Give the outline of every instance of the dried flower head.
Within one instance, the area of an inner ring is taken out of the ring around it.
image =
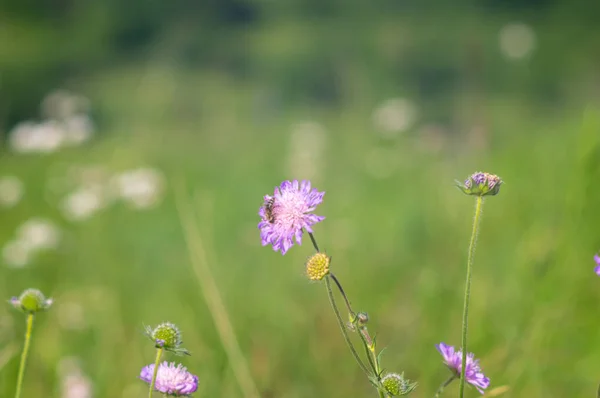
[[[155,344],[155,348],[161,348],[179,355],[190,355],[186,349],[179,347],[182,343],[181,337],[181,333],[177,326],[169,322],[165,322],[160,324],[153,329],[147,325],[145,329],[145,333]]]
[[[155,390],[160,392],[169,396],[188,396],[196,391],[198,386],[198,377],[188,372],[186,368],[179,364],[163,362],[159,366],[157,373],[155,384]],[[140,379],[149,384],[151,383],[155,364],[151,364],[141,369]]]
[[[474,358],[474,354],[468,352],[467,357],[465,375],[466,382],[476,387],[479,392],[483,395],[485,389],[489,386],[491,380],[483,374],[479,365],[479,361]],[[449,369],[454,373],[456,377],[460,377],[462,368],[462,351],[456,351],[454,347],[441,343],[435,346],[444,359],[444,362]]]
[[[465,194],[470,195],[482,196],[498,194],[500,187],[503,182],[498,176],[484,172],[476,172],[467,178],[464,183],[456,182],[458,188],[462,190]]]
[[[404,378],[404,374],[388,373],[380,380],[386,392],[392,396],[401,396],[406,395],[415,390],[417,386],[417,383],[412,383],[408,380]]]
[[[53,301],[51,298],[46,298],[40,290],[31,288],[26,290],[18,297],[12,297],[9,301],[15,308],[20,310],[25,313],[33,314],[37,312],[45,311],[52,305]]]
[[[597,253],[595,256],[594,254],[594,260],[596,264],[596,267],[594,269],[595,273],[600,276],[600,257]]]
[[[304,229],[312,234],[312,225],[321,221],[326,217],[311,214],[322,201],[325,192],[319,192],[311,186],[310,181],[283,181],[280,186],[275,188],[273,196],[268,195],[264,196],[264,202],[259,211],[261,219],[258,226],[261,232],[261,239],[263,247],[271,243],[274,250],[284,254],[294,245],[294,239],[300,245]]]
[[[329,272],[329,267],[331,258],[325,254],[320,252],[315,254],[309,258],[306,264],[306,271],[307,277],[311,280],[315,281],[319,281],[323,279]]]

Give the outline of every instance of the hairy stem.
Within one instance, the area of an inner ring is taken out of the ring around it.
[[[453,374],[450,378],[445,381],[438,389],[435,394],[434,398],[439,398],[442,393],[447,386],[453,382],[456,378],[457,377]]]
[[[148,397],[151,398],[154,388],[158,370],[160,360],[162,355],[163,349],[164,348],[157,348],[157,350],[154,369],[153,370],[153,375],[151,380],[149,392]]]
[[[467,270],[464,299],[462,327],[462,340],[461,344],[462,354],[462,358],[460,382],[459,393],[459,398],[464,398],[465,377],[467,354],[468,315],[470,294],[473,258],[475,251],[482,206],[483,202],[483,196],[477,196],[476,203],[475,212],[468,254]]]
[[[22,385],[23,381],[26,362],[30,345],[32,330],[34,315],[32,312],[27,315],[26,325],[26,329],[25,340],[20,363],[18,376],[17,381],[17,385],[15,394],[15,398],[19,398],[21,394]]]
[[[333,292],[331,288],[330,276],[328,274],[325,279],[329,300],[343,336],[352,354],[359,365],[364,372],[368,375],[370,375],[370,372],[364,364],[351,341],[346,329],[346,327],[342,319],[334,297]]]

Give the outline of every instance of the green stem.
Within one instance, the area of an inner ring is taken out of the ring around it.
[[[21,394],[22,385],[27,357],[30,345],[32,330],[34,315],[32,312],[27,315],[26,326],[26,330],[24,347],[22,352],[17,381],[17,385],[16,389],[15,398],[19,398]]]
[[[363,344],[368,361],[374,373],[377,377],[379,380],[379,371],[378,366],[373,360],[371,356],[371,350],[364,335],[362,330],[359,330],[359,335]]]
[[[154,388],[158,370],[160,360],[162,355],[163,349],[164,348],[159,348],[158,347],[154,366],[153,375],[151,380],[150,387],[148,397],[151,398]]]
[[[314,247],[317,252],[320,252],[319,248],[315,239],[312,233],[310,232],[308,232],[308,234]]]
[[[342,288],[341,284],[337,278],[334,274],[330,272],[330,274],[329,274],[335,283],[343,298],[346,306],[350,315],[353,317],[356,315],[352,308],[343,288]]]
[[[368,375],[370,375],[369,371],[360,358],[348,335],[345,324],[342,319],[338,308],[336,304],[332,289],[331,288],[330,275],[326,275],[325,279],[329,300],[337,320],[343,336],[352,354],[359,365],[364,372]]]
[[[467,340],[468,320],[468,316],[470,293],[472,270],[472,264],[476,246],[476,242],[481,214],[483,199],[482,195],[477,197],[477,198],[470,242],[468,255],[466,280],[463,311],[462,328],[462,341],[461,345],[462,353],[462,358],[460,382],[459,393],[459,398],[464,398],[465,377],[467,354]]]
[[[456,379],[456,376],[453,374],[450,378],[445,381],[438,389],[435,394],[434,398],[439,398],[441,394],[444,390],[450,383]]]

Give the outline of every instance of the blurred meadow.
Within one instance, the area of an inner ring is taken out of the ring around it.
[[[383,366],[420,383],[413,397],[431,397],[449,374],[433,345],[442,341],[459,347],[465,270],[474,201],[452,185],[478,169],[498,174],[505,182],[499,195],[486,199],[475,261],[469,327],[469,350],[475,353],[492,384],[485,396],[494,396],[494,388],[508,386],[505,397],[593,397],[600,381],[600,343],[596,305],[600,297],[600,280],[594,275],[592,257],[600,248],[600,50],[599,3],[585,0],[436,1],[269,1],[265,0],[84,2],[26,0],[0,3],[0,208],[0,296],[8,299],[36,286],[56,301],[49,311],[36,317],[23,397],[146,397],[148,387],[137,378],[141,368],[154,360],[153,344],[143,335],[143,326],[170,320],[181,328],[191,358],[165,357],[170,361],[181,360],[200,380],[197,397],[250,397],[234,369],[246,363],[260,398],[365,397],[376,395],[350,356],[328,304],[324,283],[310,283],[304,275],[304,260],[314,252],[307,237],[284,256],[260,245],[257,213],[264,195],[285,179],[308,179],[327,195],[315,213],[327,218],[313,228],[320,246],[333,257],[332,266],[356,309],[368,312],[380,346],[386,346]],[[0,397],[13,397],[25,326],[24,317],[7,304],[0,306]],[[211,273],[223,303],[215,316],[229,318],[244,361],[228,356],[207,293],[206,266]],[[443,396],[456,396],[457,382]],[[480,395],[468,388],[467,397]]]

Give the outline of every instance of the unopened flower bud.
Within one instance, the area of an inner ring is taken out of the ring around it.
[[[362,325],[367,324],[369,320],[369,318],[368,314],[363,312],[359,312],[356,316],[357,322]]]
[[[503,182],[498,176],[484,172],[476,172],[467,178],[463,183],[457,182],[457,187],[462,190],[465,194],[470,195],[482,196],[498,194],[500,187]]]
[[[46,299],[42,292],[37,289],[27,289],[18,297],[12,297],[9,301],[15,308],[21,310],[22,312],[31,314],[47,310],[54,301],[50,298]]]
[[[403,374],[389,373],[380,380],[387,393],[393,396],[401,396],[406,395],[413,391],[416,387],[418,383],[411,383],[409,380],[405,379]]]
[[[307,277],[311,280],[315,281],[319,281],[323,279],[329,272],[329,267],[331,258],[325,254],[320,252],[315,254],[309,258],[306,264],[306,271]]]
[[[182,343],[180,330],[173,324],[169,322],[165,322],[160,324],[153,329],[147,326],[146,329],[146,334],[154,343],[156,348],[161,348],[179,355],[180,354],[184,354],[189,355],[188,350],[179,347]]]

